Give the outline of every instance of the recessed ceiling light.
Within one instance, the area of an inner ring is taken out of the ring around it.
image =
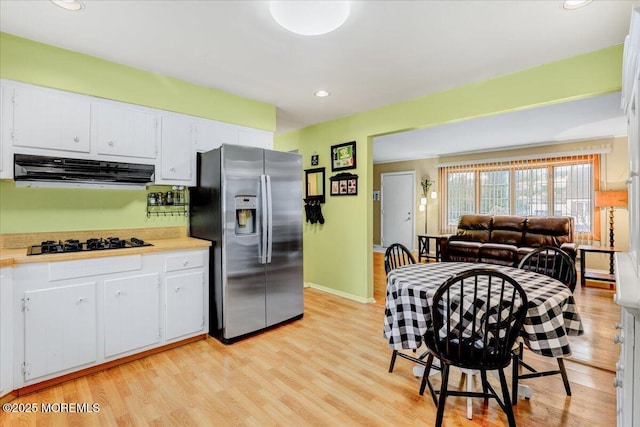
[[[310,1],[271,1],[269,6],[272,17],[279,25],[292,32],[302,35],[314,36],[328,33],[336,29],[346,22],[350,12],[350,1]]]
[[[563,5],[563,8],[568,10],[572,10],[580,8],[585,6],[591,3],[593,1],[591,0],[566,0]]]
[[[74,11],[79,11],[83,9],[84,8],[84,4],[82,1],[78,0],[51,0],[51,2],[58,6],[67,10]]]
[[[330,94],[331,93],[325,90],[319,90],[314,93],[314,95],[317,97],[328,97]]]

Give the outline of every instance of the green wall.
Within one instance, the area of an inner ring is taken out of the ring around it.
[[[276,131],[276,111],[275,106],[241,97],[218,90],[197,85],[173,78],[141,70],[71,51],[36,42],[5,33],[0,33],[0,77],[23,82],[140,105],[266,130]]]
[[[275,148],[283,150],[297,149],[302,156],[305,168],[310,167],[310,156],[318,153],[320,157],[320,167],[325,166],[330,173],[329,146],[353,140],[357,141],[357,153],[359,182],[358,197],[328,197],[323,209],[326,222],[323,226],[306,224],[304,232],[304,251],[305,281],[327,288],[341,294],[347,294],[359,300],[371,300],[373,293],[373,238],[373,204],[371,195],[373,187],[372,136],[436,125],[578,99],[618,91],[621,87],[622,59],[622,46],[618,45],[602,50],[448,90],[346,117],[276,136]]]
[[[155,227],[182,226],[189,224],[186,216],[146,216],[146,190],[101,190],[79,189],[37,188],[16,188],[14,182],[2,180],[0,184],[0,234],[32,232],[121,229]],[[150,186],[149,191],[166,191],[172,188],[169,186]]]
[[[36,42],[0,32],[0,78],[13,80],[187,114],[272,131],[276,128],[276,110],[274,106],[179,80]],[[115,229],[172,226],[189,224],[186,217],[146,217],[146,190],[91,190],[69,189],[16,188],[12,181],[0,181],[0,234],[26,232]]]

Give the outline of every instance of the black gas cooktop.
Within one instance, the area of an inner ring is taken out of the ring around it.
[[[35,255],[74,252],[116,249],[149,246],[154,246],[142,240],[132,237],[128,240],[123,239],[116,237],[108,237],[106,238],[92,238],[82,242],[75,239],[71,239],[63,241],[56,241],[50,240],[41,242],[41,244],[32,246],[27,250],[27,255]]]

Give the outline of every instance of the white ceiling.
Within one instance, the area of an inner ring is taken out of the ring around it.
[[[507,113],[378,137],[374,138],[374,147],[373,162],[377,163],[434,157],[450,154],[512,148],[543,144],[552,144],[572,141],[613,137],[627,134],[627,120],[620,107],[621,93],[617,92],[612,94],[515,112]]]
[[[86,7],[82,12],[68,12],[45,0],[0,0],[0,30],[9,33],[265,102],[277,106],[277,133],[284,132],[461,85],[516,71],[622,43],[628,31],[632,1],[595,1],[587,7],[572,11],[563,10],[561,1],[352,1],[352,15],[343,26],[331,33],[315,37],[295,35],[278,26],[270,17],[267,1],[84,0]],[[418,140],[407,145],[420,148],[415,153],[436,154],[435,143],[423,148]],[[467,138],[463,151],[486,149],[485,145]],[[329,98],[315,98],[312,93],[321,88],[333,93]],[[548,138],[559,133],[557,129],[540,138]],[[595,121],[611,119],[607,113]]]

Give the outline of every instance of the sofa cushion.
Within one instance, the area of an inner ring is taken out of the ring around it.
[[[469,261],[473,262],[477,261],[479,253],[480,248],[482,244],[478,242],[463,241],[456,240],[452,241],[449,241],[448,248],[447,247],[448,260],[453,261]]]
[[[561,247],[563,243],[568,243],[573,242],[573,218],[569,217],[527,217],[526,230],[522,246],[536,247],[541,246],[550,246]]]
[[[516,260],[516,264],[519,264],[522,259],[527,255],[534,250],[536,249],[532,247],[520,247],[517,249]]]
[[[513,266],[516,261],[516,257],[518,249],[515,245],[511,245],[494,243],[486,243],[481,245],[478,257],[479,262],[481,262]]]
[[[500,243],[518,246],[522,245],[525,230],[525,226],[527,218],[522,216],[506,216],[494,216],[490,237],[490,242],[496,243]]]
[[[462,215],[459,220],[457,233],[452,240],[462,240],[485,243],[489,241],[491,228],[492,216],[488,215]]]

